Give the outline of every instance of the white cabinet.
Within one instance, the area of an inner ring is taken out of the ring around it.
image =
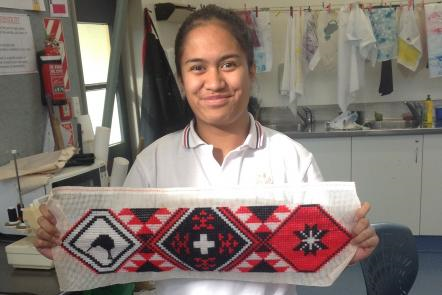
[[[371,202],[372,208],[369,216],[371,223],[384,222],[391,222],[403,224],[409,227],[414,234],[419,234],[421,183],[422,151],[423,135],[408,135],[404,136],[386,136],[352,137],[351,165],[352,179],[356,184],[358,195],[361,200]]]
[[[334,137],[332,138],[309,138],[295,139],[313,154],[318,164],[325,181],[351,181],[351,137]]]
[[[424,135],[423,152],[422,186],[421,217],[421,235],[442,235],[442,134]]]

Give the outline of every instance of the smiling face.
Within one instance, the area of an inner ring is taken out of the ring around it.
[[[212,20],[198,25],[189,32],[185,38],[180,62],[181,68],[181,81],[189,104],[195,115],[198,128],[208,125],[220,128],[233,128],[242,127],[241,124],[248,123],[248,115],[247,108],[250,95],[251,84],[255,76],[255,67],[249,68],[245,54],[236,40],[220,21]]]

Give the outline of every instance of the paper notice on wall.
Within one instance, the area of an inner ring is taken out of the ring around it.
[[[61,125],[61,131],[65,147],[66,146],[72,146],[74,145],[74,141],[73,126],[71,122],[63,122],[59,125]]]
[[[0,0],[0,7],[7,8],[22,9],[26,10],[41,11],[46,11],[45,5],[45,1],[43,0]]]
[[[51,0],[49,1],[50,9],[50,13],[51,17],[67,17],[69,16],[68,11],[68,5],[67,0]]]
[[[37,72],[36,55],[29,16],[20,14],[0,13],[0,75],[6,75],[32,73]]]

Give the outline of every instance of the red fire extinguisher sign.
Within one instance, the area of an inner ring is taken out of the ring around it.
[[[61,56],[45,56],[40,56],[41,64],[41,73],[43,81],[45,95],[47,99],[51,99],[52,104],[57,105],[63,105],[67,103],[65,92],[64,81],[64,73],[61,61]]]

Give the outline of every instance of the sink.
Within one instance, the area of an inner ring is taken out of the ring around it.
[[[370,121],[365,123],[364,125],[371,128],[372,129],[403,129],[416,128],[416,121],[412,120],[391,119],[385,119],[387,120],[379,121]]]
[[[300,125],[290,124],[274,124],[272,123],[268,124],[263,123],[263,125],[269,128],[276,130],[280,132],[295,131],[305,131],[301,127]]]

